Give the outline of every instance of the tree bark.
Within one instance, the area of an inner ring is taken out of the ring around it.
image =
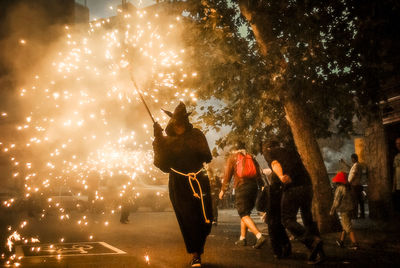
[[[314,218],[317,222],[321,232],[330,232],[337,231],[339,226],[337,215],[330,217],[329,212],[333,199],[333,195],[326,169],[323,160],[322,155],[320,150],[309,119],[305,110],[305,103],[294,97],[284,98],[284,105],[287,117],[297,149],[305,166],[311,177],[314,192],[313,205]],[[241,0],[239,6],[242,14],[250,24],[260,50],[260,54],[266,58],[268,55],[268,43],[274,41],[273,33],[271,31],[272,27],[268,27],[268,22],[267,18],[261,16],[257,16],[257,6],[251,6],[251,1]],[[285,89],[281,88],[282,96],[284,96]]]
[[[388,167],[389,167],[387,140],[381,118],[378,116],[374,116],[370,121],[365,132],[365,160],[368,171],[368,187],[367,192],[369,212],[369,217],[373,219],[384,219],[389,217],[391,213],[391,184]]]

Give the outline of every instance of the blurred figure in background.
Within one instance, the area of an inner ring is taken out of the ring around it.
[[[120,222],[123,224],[125,224],[129,223],[129,218],[128,220],[134,201],[134,196],[133,190],[131,185],[129,188],[128,186],[122,197],[121,210]]]
[[[398,151],[398,152],[395,157],[393,163],[394,172],[393,177],[393,197],[394,207],[397,212],[400,213],[400,137],[395,140],[395,145]]]
[[[222,185],[221,180],[220,173],[219,169],[215,169],[215,173],[209,165],[206,165],[206,168],[208,176],[210,180],[211,197],[212,201],[213,218],[214,218],[212,223],[215,225],[219,224],[218,223],[218,209],[219,199],[219,193]]]

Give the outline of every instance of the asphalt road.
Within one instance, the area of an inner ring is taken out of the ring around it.
[[[94,267],[98,268],[109,267],[115,268],[124,267],[189,267],[190,256],[186,253],[183,241],[174,214],[171,210],[163,212],[152,212],[144,210],[130,214],[130,224],[119,224],[119,215],[88,214],[84,220],[83,214],[70,214],[70,220],[61,220],[53,216],[30,218],[23,232],[24,237],[37,236],[41,242],[28,246],[20,243],[16,247],[18,253],[26,256],[19,261],[22,267]],[[266,243],[262,249],[254,249],[250,246],[242,247],[235,246],[234,242],[238,237],[240,228],[239,219],[235,210],[220,210],[219,225],[213,228],[212,232],[207,241],[203,258],[203,267],[304,267],[308,266],[305,261],[307,254],[306,250],[300,243],[293,241],[293,254],[290,258],[283,260],[275,260],[272,255],[269,243]],[[356,252],[349,249],[340,249],[335,246],[335,239],[338,234],[328,234],[323,236],[328,257],[323,266],[364,267],[394,267],[400,263],[400,255],[397,247],[400,243],[397,238],[390,242],[391,247],[387,246],[386,237],[375,238],[378,233],[371,233],[371,239],[379,239],[373,242],[360,239],[361,249]],[[266,226],[255,213],[254,217],[259,228],[267,234]],[[368,231],[370,227],[360,224],[356,225],[360,233]],[[250,244],[255,243],[255,237],[249,233],[248,238]],[[76,221],[80,219],[81,225]]]

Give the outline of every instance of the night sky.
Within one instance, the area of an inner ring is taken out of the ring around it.
[[[89,6],[90,12],[90,19],[92,20],[95,18],[103,18],[113,16],[116,14],[116,7],[121,4],[122,0],[86,0],[88,8]],[[137,7],[142,7],[150,5],[154,3],[156,1],[150,0],[131,0],[127,2],[129,2],[133,4]],[[82,4],[84,4],[85,0],[76,0],[75,2]],[[111,11],[110,6],[114,7]]]

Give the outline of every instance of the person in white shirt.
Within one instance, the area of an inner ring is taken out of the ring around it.
[[[398,213],[399,211],[400,213],[400,137],[395,140],[395,144],[398,151],[398,152],[394,159],[393,164],[393,186],[392,190],[393,194],[394,207]]]
[[[351,160],[353,164],[350,169],[348,180],[350,184],[351,188],[351,192],[355,202],[355,206],[354,210],[353,215],[354,218],[358,218],[358,211],[360,207],[360,214],[359,218],[365,218],[365,214],[364,201],[362,191],[363,193],[363,187],[361,183],[362,172],[362,168],[360,163],[358,161],[358,155],[354,153],[354,154],[351,155]],[[350,167],[347,163],[346,164],[342,158],[341,162]]]

